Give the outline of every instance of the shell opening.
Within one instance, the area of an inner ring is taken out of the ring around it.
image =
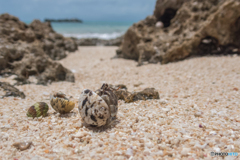
[[[53,96],[58,98],[62,98],[66,100],[69,100],[64,93],[55,93]]]

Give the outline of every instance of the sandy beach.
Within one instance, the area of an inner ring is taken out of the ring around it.
[[[9,97],[0,100],[0,159],[16,159],[20,160],[33,159],[147,159],[189,159],[212,159],[211,152],[240,152],[240,64],[240,56],[234,56],[202,57],[187,59],[179,62],[162,65],[156,64],[150,64],[137,67],[137,61],[122,59],[111,59],[115,54],[116,47],[79,47],[76,52],[68,54],[67,58],[58,61],[75,74],[75,83],[65,82],[54,82],[46,86],[31,84],[16,86],[27,95],[25,99]],[[153,87],[160,93],[160,100],[151,100],[129,103],[119,100],[119,110],[116,121],[110,127],[98,130],[83,126],[77,108],[77,104],[71,113],[64,115],[59,115],[50,107],[49,98],[50,94],[56,91],[61,91],[70,96],[77,102],[80,94],[86,88],[93,90],[100,88],[103,83],[116,84],[123,84],[127,86],[129,91],[140,91],[148,87]],[[31,119],[26,116],[27,109],[36,102],[46,102],[49,106],[48,117]],[[14,142],[30,141],[34,144],[27,150],[21,151],[12,146]],[[239,159],[239,156],[218,157],[214,159]],[[1,81],[14,83],[11,76],[7,78],[1,78]]]

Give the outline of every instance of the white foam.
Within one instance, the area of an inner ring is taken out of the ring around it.
[[[115,32],[111,33],[90,33],[74,34],[64,33],[62,34],[66,37],[74,37],[79,39],[84,38],[96,38],[103,39],[107,40],[116,38],[121,36],[125,33],[124,32],[120,33],[121,32]]]

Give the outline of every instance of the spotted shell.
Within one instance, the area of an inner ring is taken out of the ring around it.
[[[55,111],[61,113],[59,114],[69,113],[75,106],[75,102],[69,100],[64,93],[58,92],[60,93],[56,93],[50,96],[50,103],[52,107]]]
[[[105,93],[105,89],[101,88],[95,92],[88,89],[85,89],[81,94],[79,100],[79,107],[78,105],[79,112],[84,122],[92,126],[100,127],[101,126],[109,124],[113,119],[115,119],[117,112],[117,97],[109,89],[109,92]]]
[[[108,105],[110,109],[111,117],[116,117],[118,110],[118,98],[114,92],[116,90],[112,88],[107,84],[103,84],[101,88],[95,91]]]
[[[47,104],[44,102],[38,102],[36,103],[29,108],[27,114],[28,117],[34,117],[32,118],[43,116],[44,118],[47,114],[49,108]]]

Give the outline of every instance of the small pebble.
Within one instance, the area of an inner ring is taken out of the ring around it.
[[[181,155],[185,156],[189,154],[187,153],[189,153],[191,149],[187,148],[183,148],[181,152]]]
[[[28,149],[29,149],[32,144],[32,142],[30,141],[26,142],[17,142],[13,144],[13,146],[22,151]]]
[[[201,112],[197,112],[193,115],[196,117],[201,117],[202,115],[202,113]]]
[[[91,134],[85,131],[80,131],[75,135],[72,137],[76,138],[80,138],[84,137],[88,135],[89,135]]]
[[[164,26],[162,22],[160,21],[158,21],[155,26],[155,27],[159,28],[163,28]]]
[[[126,152],[126,155],[133,156],[133,150],[129,148],[128,148]]]

